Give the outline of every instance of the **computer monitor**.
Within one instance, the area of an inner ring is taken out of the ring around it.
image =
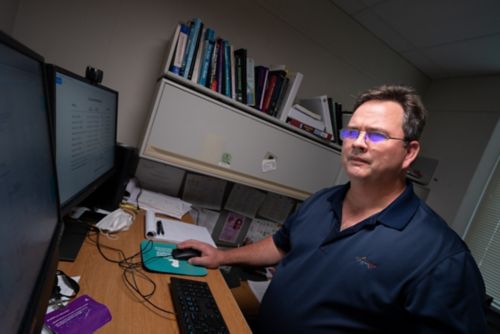
[[[56,172],[53,156],[49,123],[43,58],[4,33],[0,31],[0,206],[2,214],[0,226],[0,324],[3,333],[40,333],[48,302],[54,286],[57,266],[57,246],[61,230]]]
[[[52,108],[52,122],[54,131],[56,162],[58,177],[61,210],[63,217],[65,230],[61,241],[60,256],[62,260],[74,260],[87,233],[87,226],[72,220],[67,216],[74,208],[80,204],[111,176],[114,171],[117,129],[118,92],[102,85],[93,83],[89,80],[70,71],[54,65],[47,65]]]

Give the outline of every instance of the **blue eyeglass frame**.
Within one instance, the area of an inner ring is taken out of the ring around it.
[[[378,143],[386,141],[391,139],[394,140],[399,140],[404,142],[408,141],[404,138],[390,137],[383,133],[374,131],[364,131],[365,133],[364,140],[373,143]],[[343,128],[339,131],[341,140],[349,139],[356,140],[363,131],[356,129]]]

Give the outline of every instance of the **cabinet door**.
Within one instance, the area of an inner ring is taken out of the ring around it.
[[[291,131],[209,97],[164,79],[160,84],[156,100],[141,149],[141,156],[191,170],[293,197],[303,199],[319,189],[333,185],[340,167],[340,157],[338,152],[332,148],[301,136]]]

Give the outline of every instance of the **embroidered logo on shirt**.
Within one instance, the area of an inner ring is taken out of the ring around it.
[[[356,259],[356,260],[359,264],[364,265],[368,268],[366,269],[373,269],[377,268],[377,265],[369,261],[367,257],[365,256],[358,256],[354,258]]]

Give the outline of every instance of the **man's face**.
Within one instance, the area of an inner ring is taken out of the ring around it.
[[[398,104],[391,101],[374,101],[364,102],[354,113],[347,127],[348,128],[362,131],[357,139],[347,139],[343,140],[342,160],[346,171],[351,181],[360,180],[382,182],[386,180],[393,180],[400,177],[402,169],[406,169],[416,156],[415,152],[409,156],[409,152],[414,150],[418,153],[418,142],[413,142],[407,146],[400,140],[391,139],[375,143],[365,140],[365,131],[382,133],[389,137],[398,138],[404,138],[403,126],[403,108]]]

